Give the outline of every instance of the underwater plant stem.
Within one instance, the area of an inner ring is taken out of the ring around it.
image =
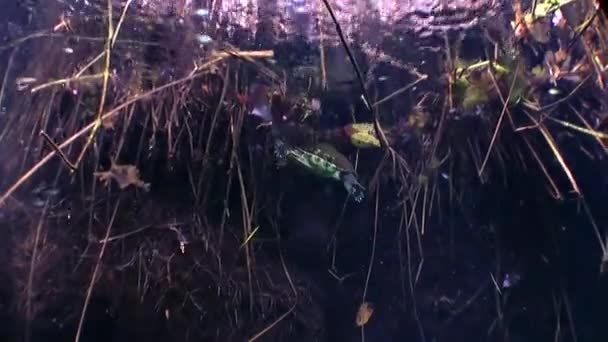
[[[365,302],[366,300],[367,293],[373,267],[375,257],[376,243],[377,234],[378,228],[379,204],[379,196],[380,189],[379,185],[376,189],[376,195],[374,215],[374,228],[372,242],[372,246],[369,264],[365,283],[363,291],[362,302]]]
[[[229,83],[229,71],[230,69],[228,65],[226,65],[226,69],[222,78],[223,85],[222,89],[216,108],[212,117],[210,127],[208,133],[205,149],[202,161],[203,165],[203,169],[201,173],[200,177],[197,183],[197,194],[202,194],[202,186],[204,181],[210,184],[209,179],[205,179],[208,172],[210,150],[211,152],[212,141],[220,112],[221,111],[225,96],[226,96]],[[202,204],[205,204],[209,194],[208,190],[203,194]]]
[[[544,111],[564,102],[570,99],[586,82],[590,79],[593,74],[589,74],[583,79],[580,82],[577,86],[564,97],[561,98],[555,101],[537,109],[539,111]]]
[[[47,199],[44,206],[37,225],[36,230],[32,253],[30,262],[30,266],[26,290],[26,314],[25,337],[25,342],[29,342],[30,338],[30,327],[32,319],[32,312],[31,303],[34,295],[32,290],[35,271],[36,266],[36,262],[38,258],[38,247],[40,239],[44,221],[46,217],[47,212],[49,205],[49,200]]]
[[[365,103],[368,110],[372,111],[372,108],[370,106],[370,98],[365,85],[361,71],[352,52],[347,43],[340,25],[328,0],[322,0],[326,8],[329,13],[334,24],[338,35],[343,46],[355,71],[357,77],[361,88],[362,94],[366,103]]]
[[[240,192],[242,207],[243,235],[244,242],[251,234],[251,221],[250,214],[251,210],[248,205],[243,173],[240,163],[237,158],[236,163],[236,169],[240,187]],[[249,244],[244,244],[244,248],[246,260],[249,292],[249,308],[250,314],[253,314],[253,307],[254,303],[253,296],[253,277],[252,273],[253,263],[253,259],[250,246]]]
[[[74,77],[78,77],[81,75],[89,68],[99,60],[105,56],[105,51],[100,53],[90,61],[77,72],[74,76]]]
[[[120,18],[118,23],[116,27],[116,32],[111,39],[111,47],[113,47],[115,43],[118,36],[117,32],[118,33],[119,32],[123,22],[126,15],[126,13],[132,1],[133,0],[127,0],[127,1],[124,7]]]
[[[6,87],[8,79],[12,66],[14,58],[18,50],[17,46],[11,53],[5,69],[5,73],[3,79],[0,89],[0,116],[2,116],[1,111],[2,113],[2,106],[4,98],[4,95],[6,91]]]
[[[141,94],[135,96],[102,115],[102,120],[109,119],[119,114],[121,110],[136,102],[148,97],[170,87],[198,78],[207,73],[206,69],[224,59],[224,57],[219,57],[212,59],[198,68],[199,72],[192,74],[180,79],[170,82]],[[49,162],[56,153],[55,151],[51,151],[24,174],[0,196],[0,207],[4,204],[7,199],[22,185],[40,169]],[[70,145],[79,138],[94,128],[95,123],[90,123],[71,136],[62,143],[58,145],[58,149],[62,149]]]
[[[298,293],[289,272],[282,252],[280,235],[275,221],[273,221],[272,225],[274,228],[278,243],[279,243],[279,255],[281,262],[282,267],[291,289],[294,295],[294,302],[292,306],[283,314],[265,328],[246,341],[250,342],[254,342],[269,331],[288,316],[294,311],[298,303]]]
[[[518,77],[514,76],[510,86],[509,92],[506,98],[503,103],[503,107],[494,131],[488,150],[485,156],[481,166],[478,172],[479,178],[483,174],[488,161],[492,150],[498,136],[499,131],[503,120],[505,115],[508,111],[508,106],[517,78]],[[515,75],[518,75],[520,63],[518,62],[515,69]],[[496,91],[500,93],[500,90],[497,83],[494,84]],[[494,82],[496,82],[492,72],[488,70]]]
[[[76,166],[72,164],[65,155],[59,148],[55,142],[53,142],[49,135],[43,130],[39,132],[41,133],[40,134],[44,139],[49,146],[55,150],[64,163],[73,171],[76,170]]]
[[[319,25],[320,37],[319,44],[320,58],[321,80],[322,90],[325,91],[327,90],[327,74],[326,65],[325,48],[324,44],[325,36],[322,26],[323,25]]]
[[[87,75],[83,76],[77,75],[72,77],[51,81],[37,86],[31,89],[29,92],[34,93],[45,88],[57,85],[67,84],[71,82],[80,81],[86,81],[100,79],[105,79],[105,73],[98,73],[100,74]]]
[[[539,130],[542,134],[553,153],[556,158],[561,166],[570,182],[575,193],[580,197],[582,194],[575,179],[573,174],[567,165],[562,155],[559,150],[555,141],[545,126],[526,113],[531,120],[537,125]]]
[[[421,75],[418,79],[393,92],[382,99],[372,104],[372,107],[377,107],[381,104],[406,91],[418,84],[420,82],[427,79],[429,75]]]
[[[376,111],[371,106],[370,97],[368,92],[360,69],[352,52],[347,43],[339,23],[328,0],[322,0],[331,17],[336,29],[336,31],[354,69],[360,86],[365,104],[366,107],[373,117],[375,133],[378,136],[382,146],[389,149],[391,153],[395,153],[392,149],[380,125]]]
[[[94,286],[97,279],[101,264],[101,261],[104,255],[106,249],[107,243],[119,207],[120,199],[118,199],[115,204],[113,212],[107,227],[104,239],[98,257],[91,279],[87,292],[81,315],[79,321],[77,330],[74,342],[79,342],[86,314],[87,309],[90,302]]]
[[[552,189],[552,197],[557,200],[562,200],[563,196],[560,191],[555,182],[550,175],[546,167],[543,163],[540,157],[533,147],[528,138],[524,134],[523,139],[530,151],[535,160],[536,160],[549,183]]]
[[[112,20],[112,4],[111,0],[107,0],[108,8],[108,23],[105,53],[105,65],[103,73],[103,78],[102,89],[99,104],[97,115],[93,128],[83,148],[74,165],[77,168],[84,157],[89,147],[92,143],[98,131],[102,124],[102,117],[107,94],[109,77],[110,71],[111,55],[112,43],[114,35],[114,30]]]
[[[587,19],[583,24],[580,30],[577,31],[567,46],[565,50],[569,51],[578,40],[586,31],[591,25],[594,21],[598,14],[600,13],[601,9],[599,6],[594,12],[592,16]]]
[[[404,214],[403,218],[405,225],[406,245],[407,261],[408,283],[409,290],[412,303],[412,308],[422,342],[426,342],[426,338],[423,326],[418,313],[417,302],[415,294],[415,277],[412,271],[412,251],[410,231],[412,227],[412,223],[411,221],[414,216],[415,209],[415,205],[413,205],[409,220],[406,216],[406,205],[405,200],[403,204],[404,208],[403,212]],[[421,253],[421,260],[419,266],[419,271],[424,260]]]

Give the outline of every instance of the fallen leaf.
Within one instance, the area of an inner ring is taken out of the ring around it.
[[[123,189],[131,185],[142,188],[147,192],[149,188],[149,183],[146,183],[141,180],[139,175],[139,171],[136,166],[132,165],[119,165],[112,162],[111,168],[107,171],[95,172],[94,175],[107,184],[112,178],[117,182],[120,189]]]
[[[360,327],[366,325],[371,317],[374,311],[372,304],[367,302],[363,302],[360,306],[356,317],[356,324]]]

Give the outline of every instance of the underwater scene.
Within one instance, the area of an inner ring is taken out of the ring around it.
[[[0,0],[0,341],[39,342],[229,341],[348,342],[608,342],[608,96],[608,3],[598,0]]]

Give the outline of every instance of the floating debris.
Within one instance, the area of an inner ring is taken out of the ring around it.
[[[208,35],[202,34],[198,34],[196,37],[196,38],[199,43],[204,45],[213,42],[213,39]]]
[[[94,175],[107,184],[112,178],[117,182],[120,189],[124,189],[130,185],[142,188],[146,191],[150,190],[149,189],[149,183],[146,183],[141,180],[139,175],[139,171],[136,166],[132,165],[120,165],[112,163],[110,170],[101,172],[95,172]]]
[[[367,324],[372,315],[373,315],[374,309],[372,304],[368,302],[363,302],[360,306],[357,313],[356,320],[356,325],[360,327],[361,327]]]

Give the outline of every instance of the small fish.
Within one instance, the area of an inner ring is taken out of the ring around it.
[[[199,43],[204,45],[213,42],[213,39],[208,35],[202,34],[198,34],[196,37],[196,38]]]
[[[564,17],[562,11],[559,9],[557,9],[554,13],[551,20],[553,26],[558,26],[563,19],[564,21]]]
[[[261,105],[254,107],[250,114],[259,117],[265,121],[266,122],[270,122],[272,119],[271,113],[268,105]]]
[[[46,202],[42,199],[38,198],[36,198],[32,201],[32,205],[35,207],[40,208],[44,207]]]
[[[63,50],[66,54],[70,54],[74,53],[74,50],[72,48],[68,47],[64,48]]]
[[[193,12],[194,17],[195,16],[202,17],[207,17],[209,14],[209,10],[202,8],[200,8]]]
[[[321,101],[317,98],[312,98],[311,101],[310,105],[312,110],[316,112],[320,111],[321,109]]]
[[[52,188],[48,188],[44,190],[43,191],[44,195],[48,196],[49,197],[55,197],[59,195],[60,191],[58,188],[54,188],[50,187]]]
[[[520,275],[516,273],[511,273],[513,274],[506,274],[506,275],[503,281],[502,286],[504,288],[510,288],[516,285],[521,280],[521,276]]]
[[[17,89],[18,91],[22,91],[26,89],[32,84],[38,81],[36,80],[38,79],[31,77],[20,77],[16,79],[16,83]]]

